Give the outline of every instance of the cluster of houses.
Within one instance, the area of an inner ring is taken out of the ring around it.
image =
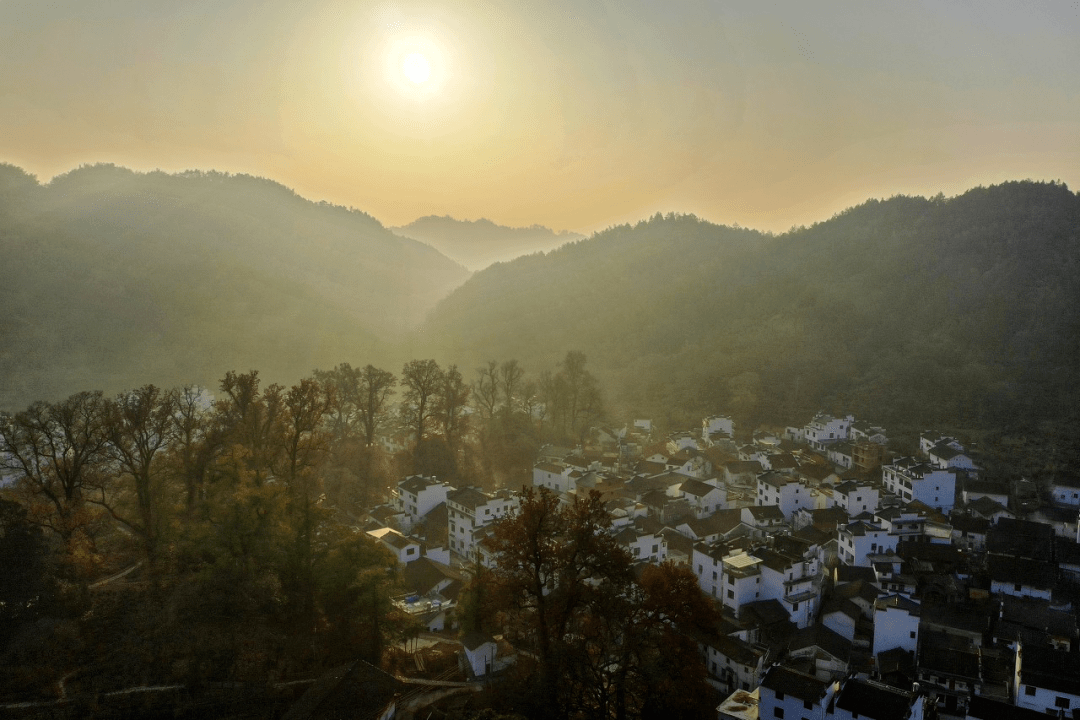
[[[1050,502],[1041,507],[1014,487],[1002,487],[982,478],[977,457],[951,436],[923,433],[916,456],[893,457],[885,429],[847,416],[816,415],[806,426],[754,432],[748,443],[736,443],[733,420],[722,416],[705,418],[700,433],[679,433],[651,443],[647,422],[620,431],[598,428],[588,449],[545,448],[533,470],[533,485],[549,489],[569,504],[578,493],[599,492],[610,514],[612,534],[639,563],[685,563],[722,610],[722,622],[696,639],[714,686],[728,697],[718,710],[720,718],[920,718],[939,714],[975,718],[1022,717],[1025,711],[1080,718],[1080,646],[1073,597],[1080,599],[1080,547],[1077,543],[1080,483],[1062,480],[1050,487]],[[390,527],[370,531],[390,548],[418,581],[408,600],[430,629],[442,629],[462,580],[461,564],[492,561],[485,544],[494,522],[516,507],[515,495],[452,487],[434,478],[415,476],[402,481],[381,520]]]

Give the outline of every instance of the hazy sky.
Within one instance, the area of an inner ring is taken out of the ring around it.
[[[642,1],[592,2],[327,2],[320,0],[0,0],[0,160],[21,166],[44,180],[86,162],[112,162],[141,170],[213,169],[261,175],[280,181],[307,197],[357,207],[394,226],[431,213],[586,231],[664,211],[692,212],[713,221],[776,230],[820,220],[867,198],[897,194],[955,194],[975,185],[1024,178],[1062,180],[1080,190],[1080,0],[993,2]],[[410,79],[402,69],[411,55],[430,73]]]

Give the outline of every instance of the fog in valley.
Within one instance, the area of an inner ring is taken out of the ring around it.
[[[24,718],[556,718],[785,717],[991,717],[1079,705],[1080,509],[1080,195],[1080,13],[1074,4],[893,5],[524,3],[162,2],[5,2],[0,4],[0,716]]]

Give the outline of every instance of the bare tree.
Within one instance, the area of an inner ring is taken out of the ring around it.
[[[466,417],[464,413],[470,392],[470,387],[466,385],[456,365],[451,365],[443,375],[443,381],[438,402],[438,413],[445,440],[451,450],[456,450],[455,442],[459,440],[465,428]]]
[[[391,372],[377,368],[369,364],[363,368],[359,376],[358,410],[366,445],[369,447],[374,443],[376,434],[385,422],[389,410],[388,401],[398,381]]]
[[[56,531],[66,542],[87,523],[84,512],[84,492],[88,493],[99,483],[106,439],[102,420],[104,401],[101,391],[77,393],[58,403],[35,402],[25,411],[15,415],[0,434],[0,448],[5,468],[16,473],[36,497],[43,498],[52,511],[34,518],[37,523]]]
[[[500,385],[504,401],[504,424],[508,424],[513,412],[513,404],[514,398],[524,375],[524,371],[518,364],[516,358],[501,363],[499,374]]]
[[[492,421],[498,401],[500,383],[498,363],[494,360],[490,360],[486,367],[482,367],[477,370],[478,375],[473,394],[482,418],[486,421]]]
[[[98,495],[90,499],[105,508],[115,520],[119,521],[142,539],[147,556],[151,561],[155,558],[159,534],[162,486],[158,473],[158,461],[169,445],[179,394],[175,391],[165,392],[153,385],[147,385],[135,390],[124,393],[105,403],[103,414],[107,453],[119,472],[109,481],[108,494],[104,483],[98,489]],[[123,506],[129,504],[133,492],[134,507],[128,510]]]
[[[443,373],[434,359],[428,360],[412,360],[405,365],[402,372],[402,379],[405,389],[403,412],[416,437],[416,443],[419,444],[424,440],[427,423],[436,412],[436,399],[442,387]]]

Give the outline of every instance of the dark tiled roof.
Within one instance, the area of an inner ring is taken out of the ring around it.
[[[406,565],[402,572],[403,580],[407,588],[420,595],[425,595],[441,582],[445,580],[462,580],[461,574],[449,566],[426,557],[422,557]]]
[[[1051,562],[1053,556],[1052,552],[1054,531],[1051,526],[1030,521],[1001,518],[990,529],[987,539],[987,551],[991,553]]]
[[[798,672],[782,666],[774,666],[768,670],[761,682],[761,686],[786,695],[790,695],[805,701],[818,702],[825,694],[829,683],[819,680],[813,676]]]
[[[766,506],[749,506],[746,508],[755,519],[759,521],[764,520],[784,520],[784,516],[779,507],[774,505]]]
[[[1021,683],[1058,692],[1080,695],[1080,654],[1032,646],[1023,646],[1020,674]]]
[[[1056,580],[1056,567],[1052,564],[1025,559],[990,555],[988,559],[988,566],[990,577],[995,581],[1010,584],[1018,584],[1041,589],[1048,589],[1054,587]]]
[[[1046,720],[1048,714],[1030,709],[1016,706],[1010,703],[994,700],[976,695],[969,698],[967,717],[973,720]]]
[[[910,694],[880,683],[852,678],[844,683],[836,700],[836,707],[851,712],[853,717],[865,717],[874,720],[904,720],[909,716],[912,699]]]
[[[824,625],[815,624],[794,633],[788,641],[788,649],[794,652],[807,648],[816,647],[845,662],[850,659],[853,643]]]
[[[429,477],[418,475],[414,475],[405,479],[398,484],[399,488],[407,491],[416,494],[431,485],[439,483],[434,477]]]

